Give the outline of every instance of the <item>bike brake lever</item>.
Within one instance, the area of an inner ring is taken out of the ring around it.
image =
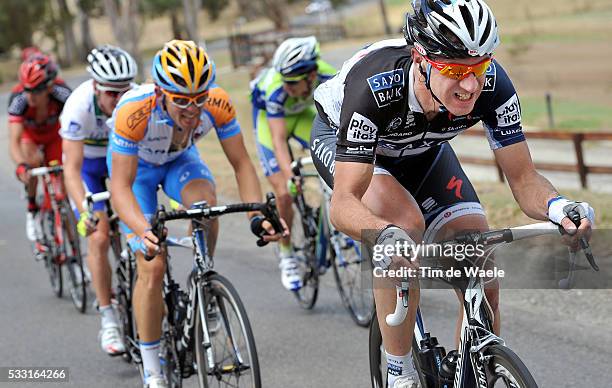
[[[587,260],[591,266],[596,272],[600,270],[598,266],[595,261],[595,259],[589,244],[585,238],[581,237],[579,240],[580,245],[584,253]],[[567,216],[574,224],[577,228],[580,224],[581,217],[579,213],[573,210],[568,212]]]

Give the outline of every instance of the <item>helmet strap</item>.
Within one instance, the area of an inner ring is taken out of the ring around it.
[[[431,64],[427,63],[426,65],[427,67],[427,71],[425,72],[420,65],[418,67],[421,74],[425,79],[425,85],[428,90],[429,90],[431,95],[434,100],[440,104],[441,108],[444,106],[443,104],[435,94],[434,94],[430,84],[431,76],[431,72],[432,68]]]

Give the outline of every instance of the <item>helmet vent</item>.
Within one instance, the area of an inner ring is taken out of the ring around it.
[[[475,36],[474,20],[473,20],[471,15],[469,11],[466,6],[462,5],[463,6],[459,6],[460,11],[462,15],[463,20],[466,26],[472,40],[474,40]]]

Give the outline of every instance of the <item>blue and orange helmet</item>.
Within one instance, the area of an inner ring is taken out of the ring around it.
[[[196,94],[201,93],[208,89],[213,83],[215,78],[215,65],[203,48],[197,45],[193,41],[175,40],[166,43],[162,49],[158,51],[153,60],[152,71],[152,76],[156,84],[161,88],[173,93],[184,94]]]

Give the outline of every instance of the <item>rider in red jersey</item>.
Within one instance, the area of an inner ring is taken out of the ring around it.
[[[60,124],[59,117],[65,102],[72,91],[61,78],[57,77],[58,70],[57,66],[49,56],[41,53],[33,53],[21,65],[19,71],[19,84],[13,88],[8,107],[10,139],[9,144],[9,150],[11,157],[17,166],[16,171],[17,178],[26,185],[28,201],[28,209],[26,229],[28,238],[32,240],[36,240],[36,230],[34,224],[34,213],[38,210],[35,200],[36,194],[36,180],[31,178],[28,172],[30,168],[37,167],[54,160],[61,162],[61,148],[62,140],[59,134]]]

